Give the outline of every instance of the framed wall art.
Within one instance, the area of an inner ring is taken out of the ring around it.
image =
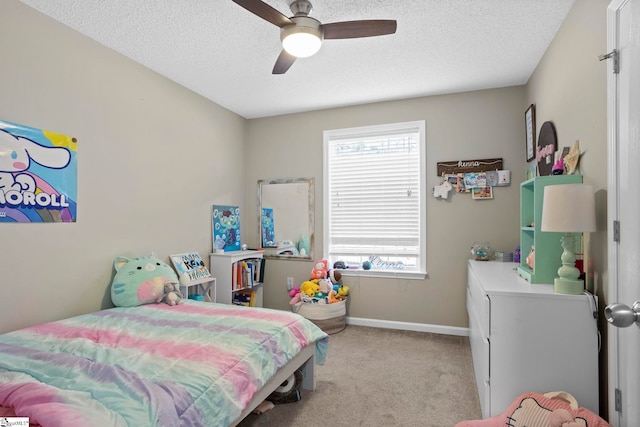
[[[529,162],[535,158],[535,145],[536,147],[535,134],[536,127],[535,120],[535,107],[532,103],[525,113],[526,144],[526,161]]]

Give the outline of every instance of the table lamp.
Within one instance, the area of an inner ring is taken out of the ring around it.
[[[584,281],[579,279],[580,272],[575,266],[575,233],[589,232],[596,231],[595,210],[595,199],[593,186],[582,184],[561,184],[544,186],[543,207],[542,211],[541,232],[563,232],[564,234],[561,240],[564,251],[561,257],[562,266],[558,270],[558,276],[554,282],[554,292],[559,293],[580,295],[584,290]]]

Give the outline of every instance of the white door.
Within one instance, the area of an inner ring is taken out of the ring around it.
[[[607,38],[608,51],[618,51],[619,73],[614,73],[613,57],[608,60],[609,170],[608,196],[609,246],[609,304],[604,310],[609,323],[609,421],[617,427],[640,427],[640,303],[633,305],[640,300],[640,189],[638,178],[640,170],[640,0],[613,0],[609,6],[607,21],[608,33]],[[619,222],[619,238],[614,237],[616,228],[614,221]]]

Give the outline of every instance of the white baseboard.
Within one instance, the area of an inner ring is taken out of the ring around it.
[[[347,317],[345,322],[349,325],[362,326],[391,329],[406,330],[422,332],[427,332],[439,334],[462,336],[469,336],[469,329],[467,328],[427,324],[404,322],[384,320],[361,318]]]

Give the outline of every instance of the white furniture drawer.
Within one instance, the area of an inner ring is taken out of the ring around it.
[[[467,294],[467,310],[469,314],[469,337],[476,382],[478,390],[482,413],[486,414],[490,413],[490,353],[490,340],[485,336],[483,336],[478,320],[475,309],[472,304],[472,298],[468,289]]]
[[[467,297],[468,305],[470,304],[477,318],[480,331],[484,338],[490,338],[490,300],[483,290],[475,274],[469,268],[468,273],[468,280]]]
[[[571,393],[581,405],[597,413],[598,409],[598,336],[593,314],[591,297],[584,295],[563,295],[554,293],[552,284],[532,284],[518,276],[511,263],[471,261],[468,270],[467,308],[469,315],[469,336],[474,369],[483,417],[487,418],[502,413],[521,392],[559,390]]]

